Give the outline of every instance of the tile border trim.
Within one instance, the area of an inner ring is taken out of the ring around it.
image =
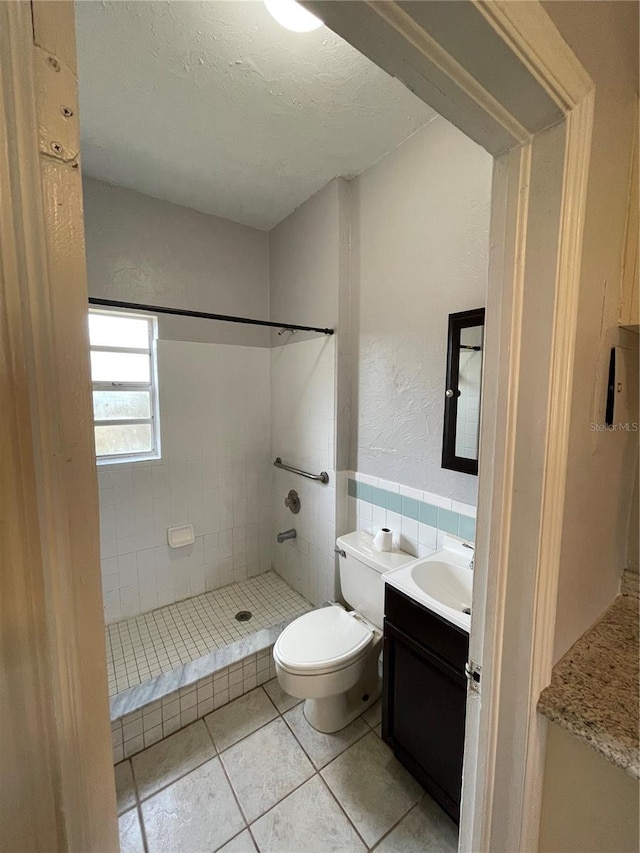
[[[348,479],[348,495],[352,498],[395,513],[409,519],[421,522],[442,531],[474,542],[476,531],[476,517],[450,509],[401,493],[367,483],[350,475]],[[410,490],[399,487],[403,491]],[[452,506],[457,503],[452,501]]]

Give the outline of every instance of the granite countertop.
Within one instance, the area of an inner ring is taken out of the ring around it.
[[[579,737],[613,763],[623,768],[633,777],[640,779],[639,735],[639,617],[638,576],[625,573],[619,595],[597,623],[581,637],[553,669],[551,684],[543,690],[538,703],[538,711],[557,724]]]

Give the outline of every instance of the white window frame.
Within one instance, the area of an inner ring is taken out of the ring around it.
[[[94,414],[94,426],[141,424],[151,424],[153,447],[147,452],[100,455],[96,454],[97,465],[140,462],[161,459],[161,451],[159,405],[157,361],[157,333],[158,323],[157,316],[126,311],[115,311],[90,307],[89,314],[98,314],[144,320],[148,323],[149,339],[148,349],[130,347],[108,346],[95,346],[90,343],[90,352],[110,352],[140,354],[148,354],[150,361],[150,379],[149,383],[119,381],[119,382],[92,381],[92,401],[94,391],[121,389],[133,391],[137,390],[150,391],[151,410],[150,418],[113,419],[96,419]]]

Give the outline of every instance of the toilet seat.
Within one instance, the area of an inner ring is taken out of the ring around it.
[[[333,605],[303,615],[290,624],[280,635],[274,646],[274,656],[280,666],[292,674],[311,675],[335,671],[351,665],[366,653],[372,641],[374,634],[372,629],[338,605]]]

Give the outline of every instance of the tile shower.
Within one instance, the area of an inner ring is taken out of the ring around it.
[[[291,335],[272,347],[230,345],[159,339],[158,365],[162,459],[152,461],[98,465],[101,524],[101,560],[114,761],[122,760],[272,677],[271,648],[279,630],[292,618],[336,595],[335,557],[334,384],[334,342],[329,338],[296,341]],[[297,467],[329,471],[330,482],[326,487],[272,467],[276,456]],[[192,522],[195,536],[193,545],[171,550],[167,543],[167,527]],[[303,508],[295,517],[283,504],[291,488],[298,490]],[[277,545],[276,532],[296,526],[298,539]],[[241,623],[233,617],[240,609],[252,612],[251,621]]]
[[[158,461],[99,465],[101,545],[105,621],[109,624],[266,571],[271,567],[270,355],[268,348],[158,340],[158,365],[162,458]],[[194,524],[195,544],[175,551],[167,546],[167,527],[190,522]]]
[[[142,614],[136,617],[107,626],[107,668],[110,696],[115,695],[219,649],[232,644],[257,632],[298,616],[309,610],[309,603],[284,582],[275,572],[270,571],[261,575]],[[253,616],[250,621],[238,621],[234,615],[247,608]]]

